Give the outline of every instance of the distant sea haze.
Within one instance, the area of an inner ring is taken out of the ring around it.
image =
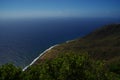
[[[120,23],[120,19],[116,18],[77,18],[51,18],[47,19],[47,18],[45,19],[24,19],[4,20],[0,20],[0,65],[2,65],[8,63],[13,63],[13,64],[22,68],[23,68],[29,64],[44,51],[50,47],[51,46],[62,43],[66,41],[81,37],[86,35],[92,31],[98,28],[108,24],[116,23]]]

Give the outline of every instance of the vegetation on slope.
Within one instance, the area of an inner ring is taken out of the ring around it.
[[[60,54],[63,53],[67,53],[71,51],[77,53],[75,54],[80,54],[85,52],[89,52],[88,53],[92,59],[97,60],[104,60],[109,67],[111,66],[110,70],[115,73],[120,74],[120,24],[113,24],[111,25],[107,25],[97,30],[82,38],[71,41],[67,43],[64,43],[56,47],[49,51],[38,60],[35,64],[38,64],[42,62],[46,59],[52,59],[56,57]]]
[[[38,65],[31,66],[27,71],[23,72],[22,71],[21,69],[17,68],[10,64],[6,65],[0,67],[0,80],[120,80],[120,75],[118,75],[112,72],[110,72],[108,68],[106,68],[105,62],[99,61],[100,60],[95,61],[89,57],[86,53],[82,53],[85,55],[80,55],[76,54],[73,52],[69,53],[67,53],[62,55],[58,55],[60,56],[56,58],[51,60],[47,60],[43,63],[41,63]]]

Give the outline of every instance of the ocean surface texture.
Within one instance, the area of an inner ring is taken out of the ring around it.
[[[65,42],[65,41],[81,37],[88,34],[89,33],[97,28],[102,26],[105,25],[115,23],[120,23],[120,19],[104,18],[83,18],[58,18],[50,19],[52,18],[47,19],[22,19],[4,20],[0,20],[0,65],[2,65],[6,63],[12,63],[16,65],[17,66],[21,66],[19,67],[23,68],[32,62],[38,55],[51,46],[57,44]]]

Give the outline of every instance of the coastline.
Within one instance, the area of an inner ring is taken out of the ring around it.
[[[55,47],[59,45],[60,44],[55,44],[57,45],[54,45],[50,47],[44,51],[36,58],[32,61],[29,65],[22,69],[22,71],[24,71],[29,67],[35,63],[38,59],[48,51]]]
[[[76,40],[74,40],[69,40],[64,43],[68,43],[74,41]]]
[[[24,71],[29,67],[32,65],[42,56],[48,51],[57,46],[59,46],[59,44],[55,44],[57,45],[54,45],[50,47],[44,51],[36,58],[32,61],[29,65],[22,69],[22,71]],[[74,38],[73,40],[68,40],[64,42],[67,43],[74,41]]]

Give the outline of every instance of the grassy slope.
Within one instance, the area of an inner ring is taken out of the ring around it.
[[[38,60],[35,62],[38,63],[45,60],[46,59],[51,59],[59,55],[59,54],[72,52],[76,52],[78,54],[82,52],[87,52],[92,58],[97,59],[106,60],[110,62],[111,61],[120,60],[120,24],[114,24],[110,25],[107,25],[103,27],[102,28],[97,30],[82,38],[74,40],[70,42],[61,44],[58,46],[47,52]]]

